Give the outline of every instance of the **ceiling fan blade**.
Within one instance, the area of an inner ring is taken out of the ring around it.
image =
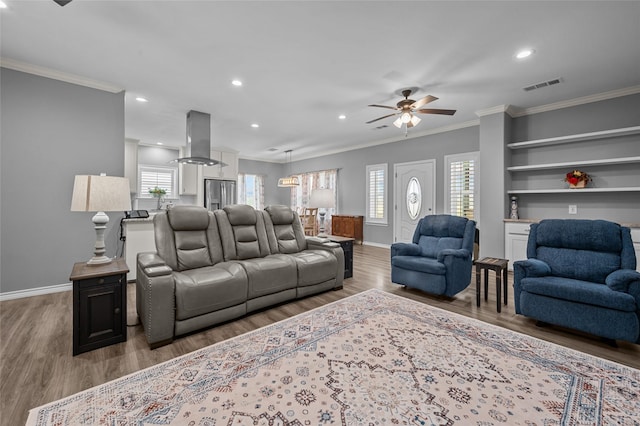
[[[366,124],[369,124],[382,119],[396,115],[398,114],[396,113],[392,113],[394,114],[389,114],[375,119],[370,121],[366,122]]]
[[[438,99],[439,98],[429,95],[428,95],[414,102],[410,107],[413,109],[421,108],[423,106]]]
[[[398,107],[390,106],[380,105],[374,104],[368,105],[370,107],[378,107],[390,109],[396,110],[397,108]]]
[[[456,111],[457,110],[439,109],[420,109],[412,112],[415,112],[413,113],[430,114],[453,115],[454,115]]]

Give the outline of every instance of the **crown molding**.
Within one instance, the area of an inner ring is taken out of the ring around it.
[[[124,88],[108,83],[102,82],[77,75],[56,70],[27,63],[13,59],[4,57],[0,57],[0,67],[10,69],[44,77],[69,83],[112,93],[119,93],[125,90]]]
[[[480,124],[479,120],[471,120],[466,122],[449,125],[427,130],[419,133],[412,133],[405,136],[405,133],[401,133],[397,136],[353,146],[346,148],[333,150],[306,156],[297,156],[296,161],[298,161],[315,158],[366,148],[385,144],[405,141],[421,137],[448,132],[469,127],[477,126]],[[257,160],[261,162],[265,160]]]
[[[516,116],[519,112],[518,108],[508,104],[506,105],[501,105],[476,111],[475,114],[479,117],[481,117],[501,113],[506,113],[512,117]]]
[[[569,100],[552,103],[535,107],[519,109],[513,117],[518,117],[561,109],[615,98],[640,93],[640,85],[638,85],[625,88],[619,89]]]

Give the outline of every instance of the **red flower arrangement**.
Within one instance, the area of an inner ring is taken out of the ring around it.
[[[567,173],[564,180],[570,184],[571,185],[577,185],[581,182],[587,183],[587,182],[591,181],[591,177],[586,173],[579,170],[574,170],[571,172]]]

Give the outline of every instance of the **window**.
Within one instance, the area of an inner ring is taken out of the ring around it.
[[[297,175],[301,183],[298,187],[292,188],[291,195],[291,208],[300,213],[305,207],[320,207],[318,206],[310,206],[309,203],[313,190],[323,188],[332,189],[334,193],[334,198],[335,208],[326,209],[327,219],[337,211],[337,189],[338,169],[331,169],[304,173]]]
[[[264,208],[264,177],[261,175],[238,173],[238,204],[248,204],[259,210]]]
[[[478,182],[479,152],[472,152],[470,153],[458,154],[445,156],[445,208],[449,214],[460,216],[478,221],[478,203],[479,199],[478,194],[479,186]]]
[[[156,187],[166,190],[166,194],[163,198],[167,199],[178,198],[177,185],[177,167],[166,167],[139,165],[139,187],[138,198],[152,198],[152,196],[148,191]]]
[[[387,224],[387,164],[370,165],[366,165],[366,223]]]

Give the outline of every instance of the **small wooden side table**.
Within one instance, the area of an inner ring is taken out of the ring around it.
[[[476,287],[476,292],[477,306],[480,307],[481,280],[480,276],[483,269],[484,271],[484,281],[485,301],[488,301],[488,272],[490,269],[494,271],[496,275],[497,312],[501,313],[501,287],[504,289],[504,304],[507,305],[508,297],[507,285],[508,283],[508,260],[498,258],[486,257],[479,260],[475,261]],[[501,276],[503,277],[503,281],[501,286]]]
[[[126,319],[127,310],[126,301],[127,294],[126,287],[127,282],[126,275],[129,270],[124,258],[118,258],[107,264],[99,265],[88,265],[84,262],[75,263],[70,278],[73,282],[73,356],[112,344],[126,341],[127,336]]]
[[[326,236],[330,241],[335,242],[340,244],[342,248],[344,253],[345,269],[344,278],[351,278],[353,275],[353,244],[355,240],[354,238],[331,235]]]

